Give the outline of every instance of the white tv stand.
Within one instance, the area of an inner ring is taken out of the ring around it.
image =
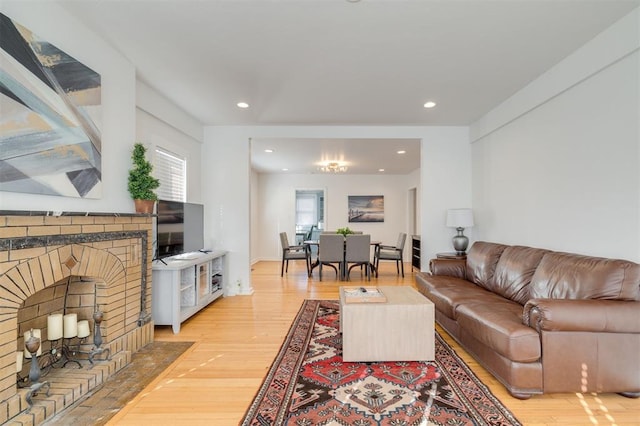
[[[179,334],[181,323],[218,298],[223,295],[224,281],[224,267],[226,251],[217,250],[209,252],[192,252],[153,261],[152,270],[152,317],[155,325],[171,325],[174,333]]]

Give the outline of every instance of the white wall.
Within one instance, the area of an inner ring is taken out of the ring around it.
[[[640,134],[639,129],[640,107],[640,61],[638,50],[640,43],[640,12],[636,10],[525,88],[474,125],[471,130],[476,140],[472,145],[473,189],[473,206],[476,216],[475,236],[479,239],[640,261]]]
[[[222,249],[228,251],[227,260],[227,286],[224,290],[225,296],[241,293],[246,294],[251,293],[250,278],[250,233],[251,227],[250,206],[250,182],[251,178],[249,141],[250,135],[244,127],[205,127],[202,155],[202,181],[206,182],[207,190],[203,192],[203,201],[205,205],[205,246],[215,249]]]
[[[101,75],[102,91],[102,199],[87,199],[7,192],[0,192],[0,209],[17,210],[99,212],[134,212],[134,206],[127,190],[127,177],[131,162],[131,151],[135,138],[135,68],[121,55],[61,7],[51,2],[24,2],[2,1],[2,12],[40,37],[50,42]]]
[[[258,192],[259,175],[255,170],[251,170],[250,183],[250,240],[251,248],[250,255],[251,263],[255,263],[259,257],[259,232],[255,231],[259,229],[258,222],[260,218],[259,209],[259,190]]]
[[[453,252],[452,238],[456,233],[454,229],[445,227],[446,219],[446,211],[451,208],[464,208],[471,207],[471,153],[467,127],[458,127],[445,132],[438,132],[443,128],[433,128],[434,132],[422,140],[421,151],[421,191],[420,196],[421,210],[421,270],[428,270],[428,261],[439,252]],[[470,238],[470,245],[474,238],[473,228],[465,230],[465,234]]]
[[[198,142],[203,142],[203,125],[196,119],[182,110],[154,89],[139,80],[136,82],[136,103],[138,108],[157,118],[157,119],[178,130],[192,139]]]
[[[210,182],[210,190],[203,192],[203,199],[209,212],[211,226],[205,230],[214,247],[229,250],[228,263],[229,269],[230,291],[235,293],[239,283],[238,293],[248,294],[252,291],[250,282],[251,244],[251,228],[254,221],[250,213],[253,198],[250,187],[252,180],[249,163],[250,155],[250,138],[271,137],[310,138],[418,138],[422,140],[422,157],[420,177],[420,221],[423,250],[423,264],[438,251],[450,251],[452,231],[444,226],[446,208],[471,205],[470,158],[470,148],[467,127],[381,126],[213,126],[205,128],[203,152],[203,182]],[[402,190],[405,200],[408,187],[406,183]],[[204,167],[205,163],[213,166]]]
[[[282,251],[278,234],[286,231],[292,243],[295,235],[295,190],[300,189],[325,189],[325,229],[332,230],[344,227],[370,234],[373,240],[381,241],[385,244],[395,244],[399,232],[407,232],[407,198],[410,181],[408,175],[334,175],[312,174],[299,175],[277,174],[260,174],[258,184],[257,229],[253,230],[257,237],[257,257],[252,260],[280,260]],[[383,223],[348,223],[348,195],[384,195],[385,219]],[[407,242],[405,254],[406,260],[409,246]]]

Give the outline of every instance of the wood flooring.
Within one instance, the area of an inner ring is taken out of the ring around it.
[[[307,279],[303,262],[292,261],[284,277],[280,278],[280,262],[260,262],[252,267],[252,295],[228,297],[219,299],[184,323],[179,334],[173,335],[170,326],[156,326],[155,339],[159,341],[191,341],[196,343],[113,418],[107,425],[237,425],[254,396],[280,347],[289,328],[304,299],[338,299],[338,287],[346,283],[335,280],[333,271],[323,270],[323,281],[319,282],[316,269],[313,278]],[[630,399],[614,394],[579,394],[571,393],[536,396],[524,401],[512,398],[499,383],[444,332],[440,330],[441,334],[481,379],[524,425],[640,425],[640,399]],[[414,285],[414,276],[408,263],[405,267],[405,279],[397,275],[394,262],[381,262],[379,278],[373,278],[370,284],[389,285]],[[349,285],[368,284],[354,268]]]

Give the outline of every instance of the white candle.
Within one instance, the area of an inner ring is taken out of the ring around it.
[[[40,329],[35,329],[25,332],[24,334],[24,338],[25,346],[27,341],[31,338],[31,331],[33,331],[33,336],[39,339],[40,339],[40,345],[36,354],[36,356],[40,356],[42,352],[42,348],[41,331]],[[27,358],[31,358],[31,353],[25,348],[24,353],[24,357]]]
[[[22,351],[18,351],[20,352],[16,352],[16,372],[20,373],[22,371],[23,365],[23,359],[24,355]]]
[[[47,321],[47,332],[48,340],[51,341],[57,340],[63,337],[63,314],[53,314],[48,316]]]
[[[77,332],[78,330],[77,336],[79,338],[84,338],[90,335],[90,331],[89,324],[88,320],[82,320],[77,322]]]
[[[63,319],[64,323],[64,327],[63,338],[71,338],[76,337],[78,333],[77,324],[77,316],[78,315],[75,313],[64,315]]]

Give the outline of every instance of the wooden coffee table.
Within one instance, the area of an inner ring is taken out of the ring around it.
[[[343,343],[343,360],[347,362],[404,361],[421,361],[434,360],[434,304],[410,286],[377,286],[386,298],[386,302],[366,302],[346,303],[344,287],[340,287],[340,327]]]

